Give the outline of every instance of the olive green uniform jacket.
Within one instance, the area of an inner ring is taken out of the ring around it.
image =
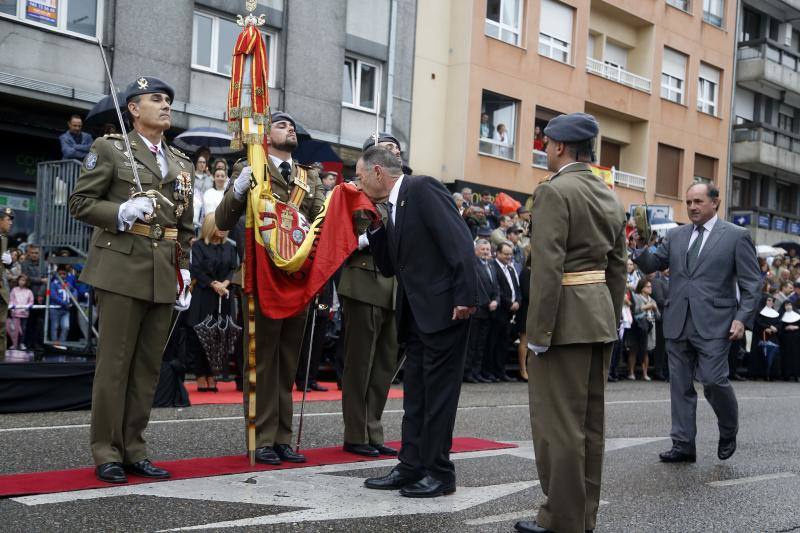
[[[165,154],[168,165],[168,174],[162,179],[158,161],[135,130],[129,136],[141,184],[145,191],[155,188],[176,205],[172,208],[160,198],[152,225],[177,228],[180,257],[176,255],[176,241],[154,239],[118,230],[118,213],[120,205],[130,198],[131,190],[135,188],[133,173],[126,155],[124,142],[120,135],[110,135],[95,140],[84,162],[84,168],[69,201],[70,213],[77,219],[95,227],[91,240],[87,262],[80,277],[81,281],[103,290],[156,303],[174,303],[177,293],[177,268],[189,268],[190,239],[194,236],[192,219],[193,213],[191,197],[180,216],[176,215],[177,201],[174,192],[178,184],[177,177],[183,173],[193,179],[194,172],[191,160],[176,148],[168,148]]]

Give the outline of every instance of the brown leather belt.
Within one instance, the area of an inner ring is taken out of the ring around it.
[[[570,272],[564,273],[562,277],[562,286],[570,286],[594,284],[606,283],[605,271],[599,270],[594,271]]]
[[[136,222],[127,231],[134,234],[144,236],[159,241],[164,239],[173,241],[177,241],[178,232],[177,228],[170,228],[164,227],[158,224],[154,224],[150,225]]]

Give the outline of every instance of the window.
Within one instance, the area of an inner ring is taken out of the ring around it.
[[[734,95],[734,104],[735,124],[742,124],[746,122],[753,122],[755,114],[755,93],[746,89],[737,86]]]
[[[661,97],[680,104],[684,103],[684,91],[687,56],[678,52],[668,48],[664,48],[661,83]]]
[[[770,208],[770,188],[771,180],[765,176],[761,176],[760,180],[759,193],[759,207]]]
[[[711,24],[719,27],[723,27],[724,7],[724,0],[703,0],[703,20]]]
[[[514,45],[520,45],[521,41],[521,31],[523,15],[523,2],[520,0],[487,0],[487,5],[485,25],[485,34],[492,37],[497,38]]]
[[[700,65],[700,72],[698,84],[698,92],[697,109],[702,112],[716,116],[718,108],[718,98],[720,79],[720,70],[702,63]]]
[[[570,7],[553,0],[541,0],[539,43],[539,54],[564,63],[570,63],[570,44],[572,39],[574,10]]]
[[[752,208],[751,185],[751,181],[748,179],[740,177],[734,177],[732,181],[731,190],[731,206],[741,208]]]
[[[535,108],[534,125],[534,137],[533,142],[532,165],[537,168],[548,169],[547,163],[546,144],[546,139],[544,135],[544,131],[550,120],[562,114],[561,112],[539,106]]]
[[[679,197],[680,180],[683,150],[681,149],[659,143],[658,147],[657,160],[656,193],[662,195],[673,197]]]
[[[627,67],[628,49],[624,47],[607,41],[604,50],[604,62],[605,64],[625,70]]]
[[[778,210],[787,213],[795,214],[796,198],[796,192],[797,194],[796,186],[782,182],[776,182],[776,202]]]
[[[101,17],[104,3],[97,0],[0,0],[0,13],[10,15],[38,26],[46,27],[67,33],[86,36],[94,38],[100,34],[102,25],[97,22]]]
[[[717,159],[700,154],[695,154],[694,171],[694,181],[698,183],[714,183],[716,180]]]
[[[749,41],[759,39],[761,36],[761,15],[757,12],[744,7],[742,13],[741,30],[740,41]]]
[[[378,89],[378,82],[380,75],[380,66],[359,59],[349,58],[345,58],[343,73],[343,90],[342,103],[347,106],[374,112],[376,105],[376,96]]]
[[[193,20],[192,68],[208,71],[227,76],[231,76],[232,62],[232,52],[241,29],[235,22],[205,13],[195,12]],[[268,82],[270,87],[274,87],[275,73],[275,61],[277,56],[275,48],[276,36],[273,32],[262,32],[265,42],[268,61]]]
[[[795,112],[793,108],[784,104],[780,104],[778,109],[777,122],[777,127],[784,131],[790,132],[794,131],[794,114]]]
[[[488,91],[483,91],[482,98],[479,137],[479,153],[494,155],[506,159],[513,160],[515,155],[516,114],[519,101]]]
[[[600,165],[604,167],[620,170],[621,144],[604,138],[601,140],[600,161]]]
[[[667,4],[687,12],[689,11],[689,0],[666,0]]]

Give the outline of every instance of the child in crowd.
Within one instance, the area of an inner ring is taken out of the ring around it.
[[[11,290],[9,299],[10,315],[11,318],[8,324],[8,332],[12,342],[10,349],[14,349],[19,348],[23,350],[28,349],[25,345],[19,343],[20,337],[24,334],[30,309],[34,302],[34,295],[30,288],[28,288],[28,277],[24,274],[19,276],[17,281],[18,285]]]

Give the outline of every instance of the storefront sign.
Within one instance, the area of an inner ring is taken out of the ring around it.
[[[773,217],[772,222],[772,229],[776,231],[786,232],[786,219],[782,217]]]
[[[758,225],[760,228],[769,229],[770,227],[770,215],[766,214],[759,214],[758,217]]]

